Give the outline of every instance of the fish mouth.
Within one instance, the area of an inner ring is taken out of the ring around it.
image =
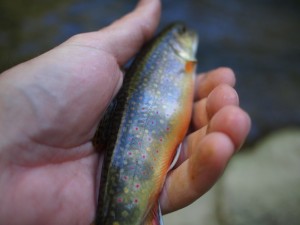
[[[192,54],[194,57],[195,58],[196,58],[196,54],[198,49],[199,42],[199,38],[196,32],[192,31],[191,30],[192,34],[191,35],[193,36],[192,47]]]
[[[198,47],[198,44],[199,40],[198,35],[194,30],[188,29],[186,28],[184,32],[184,33],[179,34],[177,33],[174,40],[173,41],[169,43],[171,47],[178,56],[183,59],[187,61],[192,61],[196,62],[196,55]]]
[[[176,55],[186,61],[188,61],[197,62],[196,55],[197,50],[198,46],[198,44],[197,39],[192,45],[189,51],[183,51],[180,47],[179,49],[178,45],[172,45],[171,43],[171,47],[174,51]]]

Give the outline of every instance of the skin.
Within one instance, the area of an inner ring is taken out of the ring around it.
[[[20,224],[90,224],[95,216],[96,204],[98,167],[101,166],[101,153],[96,153],[91,142],[97,126],[107,106],[122,85],[123,75],[121,68],[153,34],[159,21],[160,5],[159,0],[141,0],[134,11],[100,31],[76,35],[57,47],[36,58],[16,66],[0,74],[0,224]],[[238,96],[233,87],[235,83],[234,73],[229,68],[220,68],[198,76],[195,86],[195,99],[193,109],[192,132],[185,138],[180,158],[176,166],[168,176],[160,200],[161,206],[164,213],[172,212],[191,203],[204,194],[217,180],[224,170],[231,157],[241,146],[249,132],[250,120],[246,112],[239,108]]]

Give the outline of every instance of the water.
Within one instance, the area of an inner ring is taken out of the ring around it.
[[[236,87],[240,95],[241,106],[250,113],[253,121],[253,127],[247,141],[250,144],[267,133],[283,127],[300,125],[300,106],[297,101],[300,97],[300,91],[298,91],[300,84],[300,1],[296,0],[246,0],[242,1],[234,0],[188,0],[184,1],[176,0],[164,0],[161,27],[175,20],[184,21],[198,31],[200,38],[199,52],[197,56],[199,63],[198,68],[200,72],[221,66],[230,66],[236,73],[238,82]],[[27,60],[52,48],[65,40],[74,34],[96,30],[110,23],[132,9],[137,1],[131,0],[124,1],[110,0],[92,0],[88,1],[78,0],[74,1],[68,0],[61,1],[37,0],[26,3],[20,0],[2,0],[0,4],[0,72],[20,62]]]

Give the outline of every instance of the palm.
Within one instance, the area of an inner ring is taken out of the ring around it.
[[[82,70],[78,70],[73,64],[79,56],[74,54],[73,58],[63,61],[59,57],[62,51],[78,50],[85,51],[83,47],[66,46],[41,56],[47,59],[51,53],[57,56],[51,65],[44,64],[41,70],[30,76],[22,85],[22,89],[27,97],[10,111],[4,121],[10,122],[14,120],[13,116],[18,112],[22,112],[21,116],[27,119],[22,119],[16,126],[11,128],[9,133],[14,133],[18,136],[24,135],[16,149],[6,149],[2,154],[3,158],[9,158],[9,164],[4,164],[1,171],[6,171],[0,182],[1,186],[0,192],[1,200],[0,217],[2,221],[10,221],[10,224],[18,224],[33,220],[34,216],[39,215],[35,223],[48,224],[83,224],[92,220],[95,211],[96,197],[96,175],[100,157],[95,152],[90,141],[95,131],[98,122],[106,106],[113,96],[112,89],[115,81],[111,78],[113,85],[109,86],[107,78],[104,86],[99,85],[101,90],[94,94],[89,94],[91,83],[96,87],[105,75],[94,76],[88,70],[84,71],[86,82],[82,81]],[[21,79],[17,76],[10,76],[17,82],[6,82],[4,73],[2,86],[17,86]],[[9,88],[11,99],[20,97],[15,88]],[[44,77],[49,71],[44,69],[52,67],[50,78],[46,83]],[[111,68],[116,71],[120,67]],[[14,212],[18,212],[18,216],[14,216]],[[110,72],[109,68],[104,71]],[[90,49],[85,49],[90,53]]]

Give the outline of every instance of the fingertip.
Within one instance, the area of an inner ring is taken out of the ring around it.
[[[249,132],[251,124],[251,120],[248,114],[240,108],[236,106],[225,106],[215,114],[212,118],[210,122],[209,127],[207,132],[209,133],[214,132],[221,132],[229,136],[232,141],[234,144],[236,150],[239,150],[244,142]]]
[[[231,86],[233,87],[235,85],[236,81],[235,73],[234,72],[231,68],[227,67],[220,67],[218,68],[213,71],[212,72],[216,74],[222,74],[224,80],[226,80],[226,83]]]
[[[211,117],[221,109],[226,106],[231,105],[238,106],[239,104],[239,97],[236,91],[230,85],[226,84],[221,84],[218,86],[208,95],[207,100],[207,106],[206,104],[207,113],[210,119]]]
[[[226,84],[232,87],[234,87],[236,80],[235,75],[232,69],[225,67],[220,67],[218,68],[210,71],[199,75],[196,79],[195,86],[196,84],[195,91],[195,99],[200,99],[208,96],[211,91],[216,87],[221,84]]]

